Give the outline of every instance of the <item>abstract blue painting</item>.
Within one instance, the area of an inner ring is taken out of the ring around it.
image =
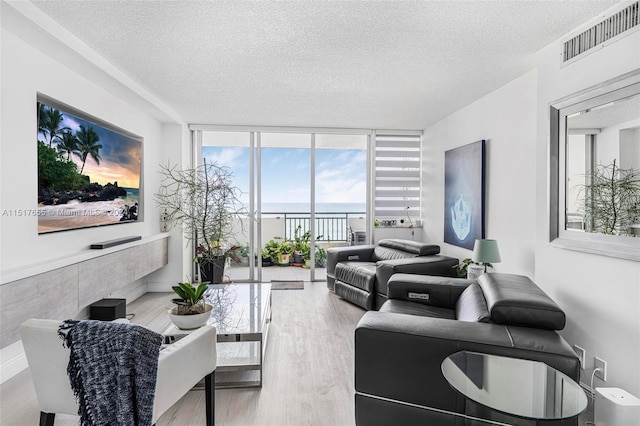
[[[476,239],[483,239],[485,235],[484,198],[485,166],[485,140],[476,142],[453,149],[445,152],[445,171],[444,242],[472,250]]]

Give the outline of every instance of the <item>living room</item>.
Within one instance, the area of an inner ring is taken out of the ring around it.
[[[567,324],[561,334],[568,343],[585,349],[587,359],[579,381],[589,387],[596,357],[607,361],[607,382],[595,380],[595,386],[619,387],[639,397],[640,388],[640,264],[634,260],[563,248],[550,243],[549,216],[551,168],[549,154],[549,106],[561,99],[640,69],[640,33],[635,30],[565,66],[559,60],[563,40],[600,20],[607,11],[633,2],[551,2],[543,6],[550,16],[556,8],[560,22],[549,41],[518,57],[503,57],[504,68],[520,70],[509,76],[500,62],[487,63],[480,60],[495,49],[489,45],[476,46],[478,67],[447,69],[456,85],[448,86],[459,105],[442,115],[436,104],[425,110],[417,100],[406,114],[384,109],[378,117],[387,117],[383,123],[348,122],[351,115],[317,123],[313,114],[296,123],[286,118],[279,122],[266,122],[241,111],[246,121],[237,121],[223,108],[208,124],[359,128],[422,129],[421,241],[439,245],[443,254],[460,259],[470,257],[471,251],[444,242],[444,151],[483,139],[487,140],[486,165],[486,237],[498,240],[503,261],[495,266],[495,271],[529,276],[566,312]],[[171,161],[186,167],[191,164],[192,146],[189,124],[203,124],[182,118],[182,107],[149,90],[141,78],[130,75],[91,48],[91,41],[80,39],[36,5],[28,2],[2,2],[2,92],[1,211],[6,212],[34,209],[37,181],[36,148],[30,128],[35,130],[37,94],[42,93],[144,138],[143,176],[145,220],[129,224],[39,235],[35,216],[3,214],[1,222],[2,313],[15,312],[15,301],[7,286],[30,275],[56,270],[68,264],[66,259],[88,260],[89,244],[139,234],[145,242],[155,242],[160,230],[160,215],[153,202],[153,194],[160,184],[158,165]],[[183,243],[179,230],[169,232],[167,265],[118,289],[106,289],[99,297],[122,297],[131,303],[148,292],[169,291],[171,284],[183,280],[192,270],[192,253]],[[29,316],[63,319],[88,315],[87,304],[79,302],[63,284],[53,287],[40,283],[47,291],[45,298],[37,292],[31,295],[34,309]],[[2,318],[1,375],[3,384],[26,368],[26,360],[16,337],[17,330]],[[468,82],[489,77],[493,70],[506,78],[481,92]],[[283,118],[311,106],[307,104],[275,108]],[[415,93],[399,91],[383,95],[390,99],[411,99]],[[520,7],[505,1],[504,19]],[[349,304],[347,317],[357,316],[358,309]],[[109,6],[97,4],[95,13]],[[224,90],[241,90],[241,84]],[[324,283],[312,283],[325,291]],[[135,52],[143,57],[154,52]]]

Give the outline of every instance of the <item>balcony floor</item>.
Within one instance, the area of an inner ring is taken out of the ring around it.
[[[310,269],[300,268],[302,267],[272,265],[274,266],[262,267],[262,282],[279,281],[290,281],[295,280],[306,281],[310,281]],[[239,265],[231,263],[225,270],[225,281],[227,278],[233,282],[239,282],[248,281],[249,275],[249,265]],[[315,281],[326,281],[326,268],[315,268]],[[257,279],[257,269],[255,273]]]

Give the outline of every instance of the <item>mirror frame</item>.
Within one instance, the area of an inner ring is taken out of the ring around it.
[[[618,236],[567,230],[565,220],[566,192],[566,116],[585,109],[617,100],[640,94],[640,68],[613,79],[555,101],[549,104],[549,128],[550,132],[549,159],[549,240],[552,245],[562,248],[636,261],[640,261],[640,237]]]

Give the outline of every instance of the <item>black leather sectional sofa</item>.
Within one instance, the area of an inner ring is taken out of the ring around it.
[[[399,274],[392,275],[388,283],[388,299],[378,312],[370,311],[363,316],[355,331],[355,402],[356,424],[360,426],[398,425],[453,425],[486,424],[482,422],[471,422],[465,415],[513,424],[531,424],[524,421],[518,422],[505,421],[503,415],[480,410],[453,389],[442,375],[441,363],[448,356],[463,350],[544,362],[577,382],[580,368],[579,360],[569,344],[556,332],[565,326],[565,313],[529,278],[519,275],[490,273],[481,276],[478,280]],[[577,418],[542,423],[552,425],[577,425]]]
[[[376,245],[354,246],[331,248],[327,250],[327,287],[343,298],[368,310],[377,309],[387,300],[387,283],[392,274],[403,273],[444,276],[455,277],[455,266],[459,264],[458,259],[446,256],[439,255],[440,246],[399,239],[383,239]]]

